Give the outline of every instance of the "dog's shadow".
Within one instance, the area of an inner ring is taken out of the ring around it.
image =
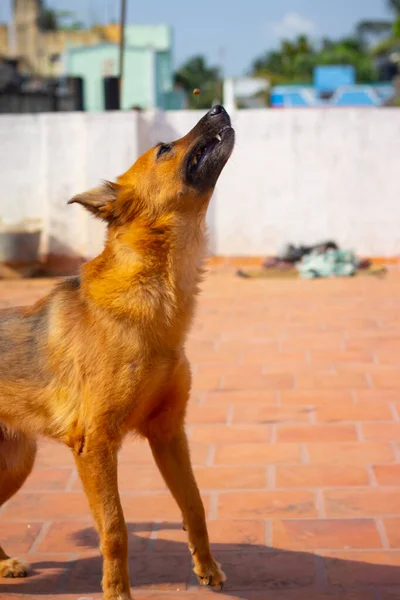
[[[250,540],[243,543],[212,543],[213,556],[222,564],[228,580],[222,593],[231,598],[263,600],[307,598],[313,600],[373,600],[381,597],[381,590],[386,589],[390,599],[400,598],[400,569],[396,564],[400,564],[396,553],[389,559],[392,564],[382,564],[382,555],[377,559],[377,553],[372,553],[369,561],[369,552],[357,553],[358,561],[338,558],[331,553],[324,557],[316,554],[275,549],[259,544],[255,544]],[[131,585],[138,590],[181,591],[197,585],[192,569],[186,541],[178,523],[138,524],[128,524],[129,538],[129,562]],[[5,593],[21,593],[28,595],[75,595],[83,600],[90,600],[101,597],[102,560],[98,551],[98,539],[94,528],[90,527],[78,531],[70,541],[76,552],[67,558],[65,554],[51,554],[48,560],[32,556],[32,573],[28,579],[3,580],[0,584],[0,597]]]

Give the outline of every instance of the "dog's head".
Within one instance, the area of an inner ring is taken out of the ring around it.
[[[131,168],[114,183],[108,182],[99,187],[72,198],[68,203],[79,203],[95,215],[110,223],[128,223],[138,217],[153,220],[170,212],[182,213],[200,210],[204,212],[220,174],[231,154],[234,146],[234,135],[229,116],[222,106],[216,105],[208,112],[186,136],[174,142],[158,144],[139,158]]]

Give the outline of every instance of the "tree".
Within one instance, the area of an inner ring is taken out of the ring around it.
[[[192,108],[210,108],[216,97],[220,96],[220,91],[219,87],[221,82],[219,68],[214,66],[209,66],[203,56],[198,55],[191,58],[178,69],[175,74],[175,82],[184,88],[188,95],[189,103]],[[197,96],[193,96],[193,91],[196,87],[202,92]]]
[[[355,68],[357,81],[364,83],[376,81],[377,74],[373,63],[363,43],[357,38],[348,37],[336,41],[330,48],[322,49],[316,58],[316,64],[325,65],[351,65]]]
[[[400,0],[387,0],[387,4],[389,9],[391,12],[395,13],[396,16],[400,16]]]
[[[386,0],[388,9],[394,14],[395,20],[391,24],[390,29],[387,36],[384,37],[378,41],[371,50],[371,56],[379,58],[380,61],[391,61],[390,57],[392,54],[400,51],[400,0]]]
[[[303,35],[293,41],[285,40],[282,41],[279,49],[270,51],[255,59],[250,71],[251,76],[267,77],[272,84],[276,84],[286,82],[298,83],[311,81],[314,63],[315,49],[307,37]]]
[[[73,30],[81,29],[84,27],[83,23],[76,19],[76,16],[74,12],[67,10],[58,10],[47,7],[42,1],[40,4],[40,10],[38,22],[39,28],[43,31]]]
[[[392,22],[388,21],[376,21],[366,20],[360,22],[356,27],[356,33],[358,38],[365,44],[367,43],[368,37],[379,37],[390,32],[392,28]]]
[[[390,12],[394,14],[395,21],[369,20],[360,22],[356,27],[356,31],[359,38],[365,43],[367,42],[368,38],[380,38],[378,48],[383,41],[383,47],[386,47],[386,40],[391,38],[392,42],[388,42],[390,47],[393,42],[393,38],[400,38],[400,0],[386,0],[387,7]]]
[[[315,46],[304,36],[300,36],[293,42],[283,41],[279,49],[268,52],[254,61],[250,73],[254,76],[260,76],[267,77],[273,85],[281,83],[308,83],[312,81],[314,68],[319,65],[354,65],[356,72],[357,80],[363,82],[369,82],[374,80],[376,75],[373,64],[367,53],[363,42],[356,37],[350,37],[337,40],[323,39],[320,45]]]

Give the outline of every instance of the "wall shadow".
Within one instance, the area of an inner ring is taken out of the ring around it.
[[[400,597],[400,566],[386,564],[373,564],[378,553],[372,553],[370,563],[367,554],[364,562],[325,557],[310,553],[275,549],[258,544],[246,543],[239,544],[217,543],[212,546],[214,555],[222,564],[228,579],[221,596],[254,600],[333,600],[374,600],[382,597],[395,600]],[[129,539],[129,561],[132,590],[185,590],[188,585],[196,585],[196,580],[191,570],[190,558],[180,523],[128,523]],[[33,558],[31,565],[33,572],[29,578],[11,581],[2,580],[0,584],[0,594],[15,593],[56,596],[62,594],[74,594],[85,597],[94,595],[101,598],[101,558],[97,550],[97,535],[91,526],[78,531],[72,541],[76,552],[67,560],[65,555]],[[158,540],[151,534],[157,528]],[[380,596],[381,590],[386,590],[387,596]]]

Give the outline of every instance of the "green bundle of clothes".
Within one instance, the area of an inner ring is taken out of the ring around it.
[[[261,269],[251,270],[238,269],[237,276],[244,278],[268,278],[275,277],[312,279],[338,277],[350,277],[361,274],[380,276],[385,276],[386,268],[382,266],[374,266],[369,259],[359,259],[353,251],[343,250],[332,240],[312,246],[296,246],[289,244],[280,255],[265,259]]]
[[[321,277],[343,277],[354,276],[357,270],[358,262],[355,255],[352,251],[348,251],[329,249],[322,253],[317,251],[304,255],[300,262],[296,266],[300,274],[301,278],[308,279],[313,279]]]

